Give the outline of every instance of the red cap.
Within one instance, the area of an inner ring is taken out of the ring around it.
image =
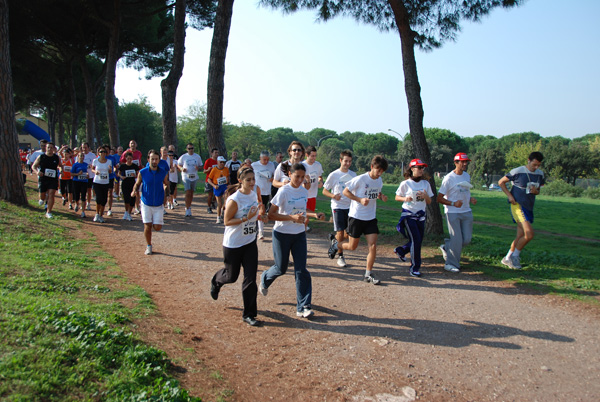
[[[454,161],[471,161],[468,157],[466,153],[457,153],[454,158]]]
[[[428,167],[428,165],[426,163],[419,159],[414,159],[409,163],[409,167],[420,166]]]

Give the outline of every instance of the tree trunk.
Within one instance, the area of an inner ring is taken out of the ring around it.
[[[94,88],[92,82],[91,74],[87,64],[85,56],[80,57],[80,62],[86,93],[86,141],[92,149],[94,145],[95,132],[94,117],[96,114],[96,108],[94,92]],[[76,93],[72,95],[76,97]]]
[[[47,107],[46,109],[46,113],[48,128],[48,132],[50,136],[52,142],[56,145],[58,145],[57,141],[56,132],[56,122],[55,111],[54,107]]]
[[[218,148],[221,155],[226,155],[226,149],[222,131],[224,86],[225,62],[232,16],[234,0],[219,0],[216,12],[209,64],[207,95],[207,138],[209,153],[211,148]]]
[[[0,0],[0,173],[0,199],[19,205],[27,205],[27,200],[21,167],[21,163],[18,151],[18,136],[16,128],[11,65],[10,60],[9,35],[9,13],[7,0]]]
[[[403,65],[403,69],[405,81],[405,91],[407,99],[409,114],[409,127],[413,146],[414,156],[426,162],[431,162],[431,155],[426,140],[423,127],[423,120],[424,114],[421,96],[420,95],[421,88],[419,83],[415,55],[414,51],[415,45],[414,39],[416,34],[411,28],[409,22],[408,13],[402,1],[398,0],[388,0],[395,16],[395,21],[399,31],[401,42]],[[434,196],[430,205],[427,206],[427,210],[426,233],[444,235],[442,218],[439,206]],[[432,176],[429,181],[433,192],[437,196],[437,191],[434,178]]]
[[[56,104],[56,118],[58,127],[58,131],[57,136],[59,145],[65,144],[69,141],[66,140],[64,122],[64,111],[63,100],[59,99]]]
[[[70,142],[72,148],[78,146],[77,141],[77,134],[79,123],[79,114],[77,98],[77,93],[73,71],[73,66],[72,61],[69,65],[70,94],[71,98],[71,129]]]
[[[162,99],[163,144],[164,146],[175,145],[176,150],[178,144],[176,131],[177,125],[176,100],[177,89],[182,75],[184,65],[185,43],[185,34],[186,0],[177,0],[175,10],[174,43],[173,65],[169,74],[165,79],[161,81]]]
[[[114,14],[112,24],[110,31],[110,35],[107,58],[106,57],[105,95],[106,114],[109,132],[110,143],[111,147],[118,147],[120,144],[120,138],[119,134],[116,107],[115,89],[116,73],[116,68],[120,55],[119,47],[121,23],[121,0],[113,0]]]

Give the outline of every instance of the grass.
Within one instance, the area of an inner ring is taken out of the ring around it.
[[[0,399],[4,401],[143,401],[147,400],[168,401],[200,401],[180,387],[169,371],[171,364],[164,353],[138,340],[129,326],[132,320],[152,313],[154,308],[144,289],[127,284],[110,256],[102,251],[91,236],[81,231],[74,236],[78,224],[65,218],[49,221],[37,209],[19,207],[0,201],[0,326]],[[31,201],[36,199],[34,194],[28,194]]]
[[[534,239],[524,250],[521,261],[525,269],[519,270],[508,269],[500,263],[501,258],[505,255],[515,235],[516,227],[511,218],[504,193],[475,190],[471,194],[479,200],[473,208],[474,221],[481,222],[474,225],[472,243],[463,250],[463,259],[470,270],[483,273],[492,278],[521,284],[542,292],[562,295],[596,304],[600,304],[600,244],[592,240],[600,240],[600,200],[576,199],[565,197],[551,197],[540,195],[536,201],[534,228],[537,232]],[[384,185],[383,191],[389,198],[387,203],[379,202],[377,214],[380,232],[380,243],[395,244],[406,241],[395,230],[401,206],[394,198],[397,185]],[[424,247],[427,254],[440,254],[437,247],[442,239],[433,236],[427,236]],[[330,200],[320,194],[317,201],[317,209],[330,215]],[[311,227],[324,231],[331,231],[331,223],[311,222]],[[442,262],[441,257],[435,261]]]

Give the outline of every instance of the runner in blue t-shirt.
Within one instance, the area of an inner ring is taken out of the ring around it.
[[[540,193],[540,187],[545,184],[544,174],[539,168],[543,159],[543,155],[539,152],[533,152],[529,155],[527,165],[518,167],[512,170],[502,178],[500,179],[498,183],[503,192],[507,195],[511,210],[513,220],[517,225],[517,232],[515,240],[512,243],[508,253],[502,260],[502,264],[506,265],[512,268],[521,269],[520,258],[520,251],[534,238],[534,233],[532,225],[534,219],[533,210],[536,195]],[[506,185],[509,181],[513,183],[510,192],[507,188]]]

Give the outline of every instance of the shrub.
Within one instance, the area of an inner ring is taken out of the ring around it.
[[[561,179],[550,182],[543,187],[543,195],[556,196],[581,197],[584,190],[580,187],[573,186]]]
[[[585,197],[593,199],[600,199],[600,187],[589,187],[583,191],[582,195]]]

